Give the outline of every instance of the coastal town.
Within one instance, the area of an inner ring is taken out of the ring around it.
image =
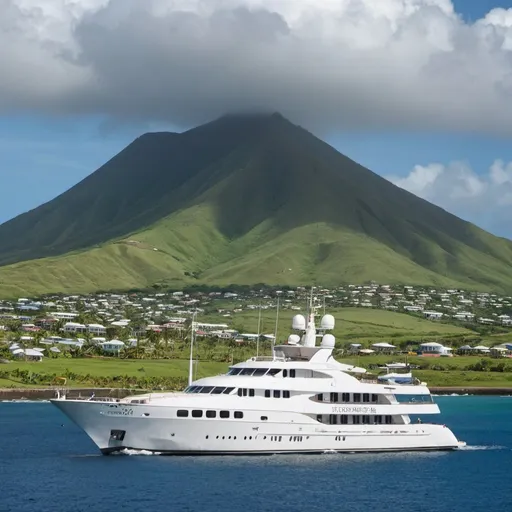
[[[0,346],[9,347],[2,354],[8,359],[41,360],[45,357],[56,357],[72,349],[94,346],[98,354],[118,356],[143,342],[154,344],[173,338],[185,339],[193,321],[196,337],[234,343],[271,342],[281,331],[274,328],[274,319],[305,310],[310,290],[301,287],[281,289],[270,288],[205,291],[172,291],[165,293],[101,293],[85,296],[63,295],[0,301]],[[448,345],[442,335],[426,336],[397,344],[391,339],[360,340],[344,335],[343,325],[338,332],[338,349],[347,354],[392,354],[406,350],[426,355],[448,356],[457,355],[486,355],[494,357],[512,356],[512,339],[506,336],[512,333],[512,297],[453,289],[441,290],[409,286],[371,284],[315,289],[315,305],[321,310],[366,310],[370,318],[372,311],[381,310],[445,325],[457,326],[475,335],[450,336],[453,346]],[[489,336],[482,342],[483,336],[495,334],[492,345]],[[273,321],[264,323],[262,330],[261,316]]]

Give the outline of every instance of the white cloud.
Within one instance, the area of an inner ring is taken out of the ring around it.
[[[505,163],[501,160],[496,160],[485,173],[479,174],[472,169],[466,162],[453,162],[447,165],[435,163],[424,166],[416,165],[406,177],[390,176],[386,177],[396,185],[443,208],[492,232],[510,237],[512,236],[512,162]]]
[[[512,133],[512,9],[495,9],[471,26],[460,19],[449,0],[15,0],[0,0],[0,113],[26,111],[49,113],[94,113],[151,120],[162,119],[187,126],[232,111],[254,109],[277,110],[303,124],[318,129],[369,127],[427,128]]]

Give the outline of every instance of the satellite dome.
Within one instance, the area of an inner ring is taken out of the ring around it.
[[[288,338],[288,344],[291,345],[297,345],[300,341],[300,336],[296,334],[291,334]]]
[[[334,329],[335,325],[335,320],[333,316],[329,314],[322,316],[320,328],[326,330],[330,330]]]
[[[305,330],[306,328],[306,321],[304,316],[302,315],[296,315],[293,317],[292,324],[292,328],[295,330]]]
[[[333,349],[335,346],[335,337],[331,334],[325,334],[322,338],[321,347],[324,348],[328,348]]]

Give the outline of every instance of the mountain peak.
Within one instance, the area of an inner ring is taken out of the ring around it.
[[[111,275],[111,287],[150,285],[162,279],[178,283],[189,282],[191,274],[205,283],[228,283],[307,284],[313,282],[329,285],[370,280],[455,286],[466,283],[512,288],[512,244],[486,233],[431,204],[399,188],[346,157],[304,129],[292,124],[279,112],[232,112],[214,121],[179,134],[153,133],[132,144],[79,184],[53,200],[0,226],[0,265],[50,256],[52,272],[37,273],[37,268],[46,268],[46,263],[25,263],[26,267],[35,268],[31,283],[41,283],[41,274],[55,280],[44,289],[54,291],[67,279],[85,282],[81,275],[89,275],[85,288],[93,290],[100,276]],[[7,274],[15,284],[20,272],[0,269],[0,283],[5,286]]]

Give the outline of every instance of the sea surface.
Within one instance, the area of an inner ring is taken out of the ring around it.
[[[436,398],[442,409],[441,421],[453,429],[457,436],[469,445],[462,451],[432,453],[292,455],[221,457],[165,457],[135,453],[102,457],[87,436],[49,403],[0,403],[0,512],[98,512],[123,510],[137,512],[193,511],[324,512],[336,511],[359,512],[479,512],[512,512],[512,397],[453,396]]]

